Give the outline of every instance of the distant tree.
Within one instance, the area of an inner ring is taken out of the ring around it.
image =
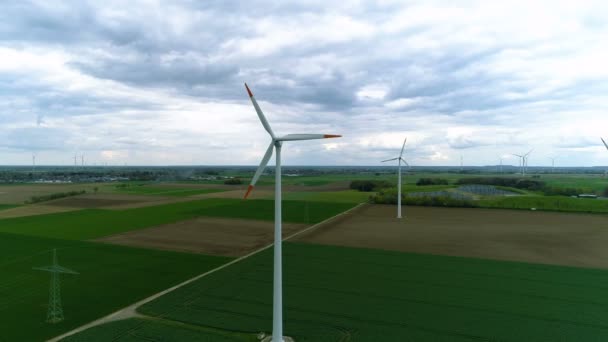
[[[448,185],[449,183],[450,182],[446,179],[438,178],[420,178],[416,183],[416,185],[420,186],[435,185]]]
[[[241,179],[237,177],[238,178],[229,178],[225,180],[224,179],[224,184],[229,185],[239,185],[243,183]]]
[[[382,188],[386,188],[391,186],[390,182],[378,180],[356,180],[351,182],[350,187],[351,189],[356,190],[363,192],[370,192],[375,191]]]

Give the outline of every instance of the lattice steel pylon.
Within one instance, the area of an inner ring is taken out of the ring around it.
[[[58,264],[56,249],[53,249],[53,262],[52,266],[36,267],[32,269],[49,272],[51,273],[51,279],[49,291],[49,300],[48,304],[47,317],[46,321],[49,323],[57,323],[63,321],[64,317],[61,299],[60,284],[60,273],[71,274],[78,274],[78,272],[63,267]]]

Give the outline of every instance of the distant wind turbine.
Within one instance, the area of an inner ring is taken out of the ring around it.
[[[245,86],[255,109],[262,124],[271,137],[271,141],[263,158],[251,181],[244,198],[247,198],[264,170],[275,149],[276,149],[275,188],[275,218],[274,241],[274,269],[273,292],[273,321],[272,342],[283,342],[282,293],[282,214],[281,202],[282,200],[281,185],[281,149],[283,141],[309,140],[342,137],[339,135],[317,134],[290,134],[279,137],[275,135],[247,84]]]
[[[532,148],[530,151],[523,156],[524,170],[524,176],[526,171],[527,173],[528,165],[528,160],[529,156],[533,150]]]
[[[398,160],[398,187],[397,185],[398,190],[397,211],[397,218],[402,218],[401,211],[402,210],[401,205],[401,194],[402,188],[401,183],[402,185],[401,177],[402,179],[401,172],[401,164],[402,160],[409,168],[409,164],[402,158],[405,146],[407,140],[407,136],[404,140],[401,151],[399,157],[394,158],[386,160],[381,161],[386,162],[396,160]]]
[[[524,159],[523,155],[513,154],[513,155],[518,157],[519,158],[519,162],[520,174],[524,175],[524,171],[525,173],[523,166],[523,157]]]
[[[549,160],[550,158],[552,162],[552,166],[551,173],[555,173],[555,159],[556,161],[557,157],[549,157]]]

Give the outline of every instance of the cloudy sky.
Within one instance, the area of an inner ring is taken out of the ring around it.
[[[87,163],[125,165],[258,164],[269,141],[248,99],[243,83],[247,81],[277,133],[343,133],[343,139],[290,143],[284,150],[286,165],[378,165],[379,160],[397,155],[404,136],[408,137],[407,158],[413,165],[458,165],[462,155],[466,165],[495,165],[502,155],[506,163],[517,163],[509,154],[534,150],[529,165],[550,165],[549,157],[558,156],[557,165],[608,165],[608,154],[598,137],[608,137],[608,3],[604,1],[380,1],[376,3],[353,1],[305,1],[301,2],[249,1],[4,1],[0,0],[0,142],[0,164],[30,164],[35,153],[39,164],[73,164],[74,154],[84,154]]]

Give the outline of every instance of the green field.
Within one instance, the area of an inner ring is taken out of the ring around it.
[[[153,319],[132,318],[124,320],[112,322],[107,324],[89,329],[82,333],[64,339],[61,341],[70,342],[111,341],[197,341],[220,342],[260,342],[254,333],[227,332],[219,329],[214,329],[181,323],[173,321]]]
[[[60,240],[32,237],[0,233],[0,318],[3,322],[0,341],[39,341],[55,336],[110,313],[228,261],[229,258],[122,247],[85,242]],[[57,324],[45,323],[49,292],[50,274],[31,269],[52,264],[52,248],[56,248],[60,265],[78,271],[79,275],[65,275],[61,277],[61,287],[65,320]]]
[[[344,191],[320,192],[311,192],[307,191],[297,192],[288,192],[283,195],[283,199],[286,200],[312,201],[321,202],[348,203],[358,203],[367,202],[370,196],[375,193],[369,192],[361,192],[353,190],[346,190]]]
[[[608,179],[602,177],[598,175],[562,175],[558,174],[556,175],[544,175],[539,179],[545,182],[550,186],[555,186],[565,188],[580,188],[591,193],[596,192],[601,193],[604,189],[608,188]]]
[[[132,185],[125,187],[117,187],[115,192],[122,193],[140,195],[156,195],[161,196],[184,197],[195,195],[213,193],[221,192],[226,191],[221,189],[197,189],[187,188],[165,187],[160,186],[140,185]]]
[[[81,240],[92,239],[117,233],[170,223],[202,216],[268,220],[274,220],[274,201],[270,200],[205,199],[196,201],[175,203],[148,207],[119,210],[87,209],[83,210],[59,213],[4,219],[0,220],[0,232],[14,233],[53,238]],[[294,201],[283,201],[283,218],[284,222],[305,223],[316,223],[335,215],[352,207],[354,203],[337,203]]]
[[[506,197],[481,200],[476,203],[481,207],[486,208],[521,209],[528,210],[534,208],[538,210],[572,212],[603,213],[608,213],[608,200],[576,198],[572,198],[563,196],[518,196],[516,197]]]
[[[608,298],[604,295],[608,284],[608,271],[455,257],[414,254],[365,249],[286,243],[284,251],[285,332],[299,341],[420,341],[608,341]],[[142,307],[139,311],[147,315],[185,324],[191,335],[200,326],[206,338],[215,329],[225,330],[221,336],[230,336],[229,341],[249,341],[251,336],[231,335],[231,332],[252,333],[271,331],[272,313],[272,251],[268,250],[164,296]],[[145,341],[155,329],[154,340],[171,340],[183,332],[168,328],[168,321],[161,329],[155,323],[145,324],[132,322],[120,332],[115,325],[99,328],[85,336],[87,341],[104,341],[111,333],[114,341]]]
[[[0,204],[0,210],[2,210],[18,207],[19,205],[4,204]]]

